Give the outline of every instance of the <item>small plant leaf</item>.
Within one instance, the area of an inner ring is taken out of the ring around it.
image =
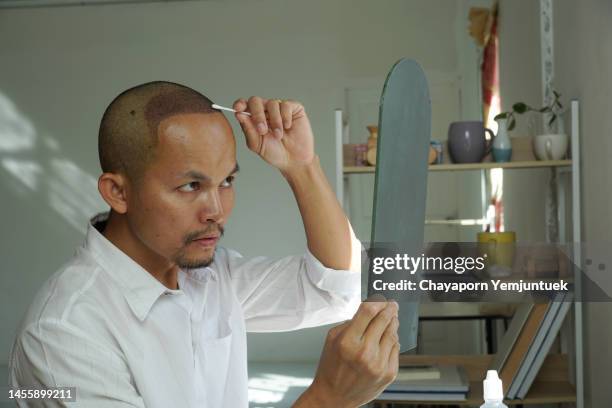
[[[508,117],[508,112],[504,112],[500,113],[494,117],[494,120],[503,119],[507,119]]]
[[[528,107],[525,103],[519,102],[517,103],[515,103],[512,108],[517,113],[522,114],[526,112],[528,108]]]

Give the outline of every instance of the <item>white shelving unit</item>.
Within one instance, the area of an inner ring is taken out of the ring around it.
[[[574,244],[574,263],[580,267],[582,263],[580,250],[581,234],[581,190],[580,159],[580,109],[578,101],[571,101],[571,159],[552,161],[518,161],[503,163],[443,164],[429,166],[429,171],[456,171],[477,170],[486,171],[494,168],[513,169],[540,168],[551,168],[556,172],[557,190],[559,238],[561,243]],[[574,326],[573,331],[573,348],[568,351],[572,358],[573,366],[570,375],[574,385],[576,397],[575,402],[577,408],[584,408],[583,338],[582,301],[580,282],[580,271],[578,267],[575,278],[575,299],[573,311]],[[336,157],[336,189],[339,202],[344,203],[345,180],[349,177],[357,177],[361,174],[370,174],[375,172],[375,167],[344,166],[343,159],[343,144],[347,142],[343,120],[343,114],[342,110],[335,110]],[[571,175],[572,237],[568,241],[566,224],[567,210],[565,205],[567,193],[563,176],[567,174]],[[444,220],[451,223],[466,220]],[[547,402],[556,402],[549,398]],[[565,400],[557,402],[568,402]]]

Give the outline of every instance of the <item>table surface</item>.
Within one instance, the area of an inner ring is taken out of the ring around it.
[[[307,388],[311,384],[318,362],[291,363],[265,363],[249,362],[249,408],[289,408]]]

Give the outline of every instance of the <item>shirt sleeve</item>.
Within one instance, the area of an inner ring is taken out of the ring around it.
[[[325,267],[308,249],[304,255],[279,258],[261,257],[245,259],[236,251],[225,249],[231,282],[243,310],[247,331],[254,332],[265,332],[286,331],[328,324],[352,318],[360,303],[361,289],[361,257],[362,245],[351,230],[352,252],[351,267],[347,270],[336,270]]]
[[[128,367],[124,360],[106,346],[80,330],[64,322],[42,320],[23,331],[14,344],[9,369],[10,387],[15,388],[26,388],[76,387],[76,402],[46,399],[36,400],[16,400],[19,407],[140,407],[145,408],[144,402],[131,381]]]

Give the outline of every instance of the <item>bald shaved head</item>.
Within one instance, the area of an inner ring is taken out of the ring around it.
[[[110,103],[105,112],[100,123],[98,144],[100,164],[103,172],[114,173],[123,173],[132,181],[140,180],[147,166],[154,159],[158,141],[158,128],[161,121],[174,115],[192,113],[214,113],[219,111],[212,108],[212,102],[209,98],[190,88],[176,83],[157,81],[136,86],[121,93]]]

